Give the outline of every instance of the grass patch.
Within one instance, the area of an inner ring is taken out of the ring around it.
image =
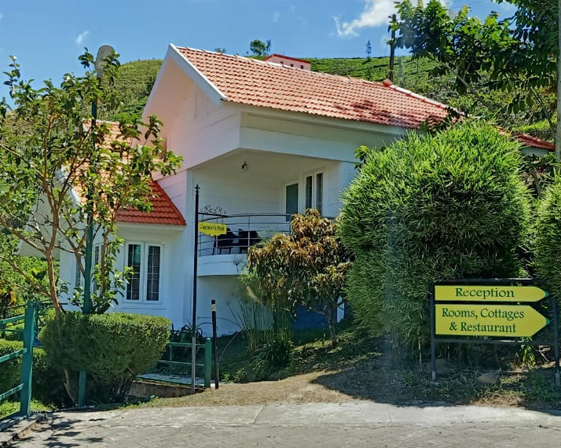
[[[19,401],[6,401],[1,403],[0,404],[0,420],[19,411],[20,407]],[[32,400],[31,404],[31,408],[32,412],[42,412],[51,411],[52,409],[40,402],[36,400]]]

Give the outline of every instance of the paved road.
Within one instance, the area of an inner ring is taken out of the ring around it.
[[[181,447],[296,447],[300,448],[327,447],[468,447],[472,448],[495,447],[559,447],[561,443],[561,416],[509,408],[469,407],[400,407],[369,402],[344,403],[185,408],[150,408],[100,412],[57,413],[15,445],[20,448],[51,447],[117,447],[121,448],[136,447],[164,448]]]

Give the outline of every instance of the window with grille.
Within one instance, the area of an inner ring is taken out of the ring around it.
[[[126,290],[126,300],[130,301],[149,302],[155,302],[160,300],[161,260],[161,256],[162,250],[161,246],[143,243],[128,243],[126,251],[126,265],[132,272],[128,280]]]

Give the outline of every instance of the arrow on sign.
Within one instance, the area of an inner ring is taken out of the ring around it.
[[[440,335],[473,336],[482,336],[516,338],[532,336],[549,324],[549,320],[530,306],[524,305],[487,305],[477,304],[473,305],[437,304],[435,308],[435,334]]]
[[[488,285],[435,285],[435,301],[470,301],[481,302],[536,302],[541,300],[549,295],[546,291],[534,286],[506,286],[502,285],[498,286]]]

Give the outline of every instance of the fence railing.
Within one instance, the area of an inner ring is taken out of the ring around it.
[[[23,340],[23,329],[19,326],[17,324],[23,321],[25,316],[26,304],[4,308],[0,313],[0,337],[5,337],[9,332],[13,335],[12,339],[19,340]],[[35,301],[35,336],[38,333],[44,324],[45,313],[52,307],[52,303],[49,299],[42,301]]]
[[[35,335],[35,327],[36,305],[34,302],[30,301],[25,309],[25,315],[12,317],[6,319],[0,320],[0,325],[6,325],[15,323],[24,320],[23,343],[23,348],[0,357],[0,364],[7,362],[20,357],[22,358],[21,367],[21,372],[19,384],[11,389],[0,394],[0,402],[20,392],[20,410],[12,416],[25,417],[30,416],[30,410],[32,387],[31,383],[32,379],[33,355],[33,350]]]
[[[169,342],[166,347],[168,348],[167,353],[167,359],[161,359],[157,361],[157,365],[166,365],[175,375],[184,376],[191,376],[191,366],[190,355],[186,356],[190,361],[178,360],[176,356],[177,352],[174,353],[174,349],[184,349],[184,354],[192,347],[192,343],[174,342]],[[202,363],[196,363],[195,366],[200,370],[202,367],[202,375],[204,379],[204,388],[211,388],[212,362],[212,344],[210,338],[206,338],[204,344],[196,344],[196,350],[204,349],[204,359]],[[174,381],[170,379],[158,379],[158,381],[164,382],[185,384],[184,382]],[[141,378],[149,379],[153,380],[154,378],[148,375],[142,375]],[[196,378],[191,378],[191,382],[196,382]],[[184,360],[184,357],[179,358]]]
[[[291,215],[287,214],[249,214],[215,215],[200,213],[200,222],[205,222],[223,224],[227,225],[227,233],[214,237],[199,232],[198,237],[199,256],[206,256],[226,254],[246,254],[251,246],[255,245],[262,241],[270,238],[276,233],[290,234],[291,230]]]

